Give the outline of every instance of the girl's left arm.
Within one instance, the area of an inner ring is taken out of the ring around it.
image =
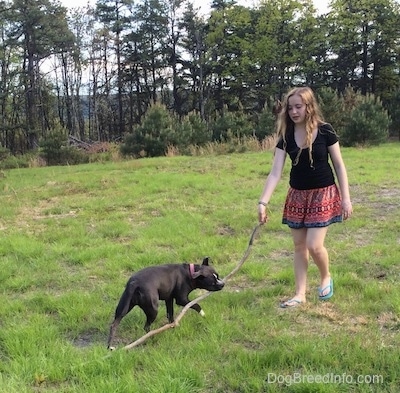
[[[331,158],[338,181],[342,199],[342,208],[343,218],[346,219],[350,217],[352,213],[352,205],[350,197],[348,178],[346,168],[342,158],[339,142],[336,143],[328,147],[328,151]]]

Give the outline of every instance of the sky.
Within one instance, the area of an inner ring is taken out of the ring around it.
[[[327,3],[329,2],[326,0],[313,0],[314,5],[318,12],[319,13],[323,13],[327,12],[328,8]],[[194,0],[194,4],[199,7],[206,12],[209,8],[209,4],[211,4],[211,1],[199,0]],[[237,0],[237,3],[246,6],[253,6],[254,4],[258,4],[258,1],[250,0]]]
[[[61,3],[66,7],[80,7],[86,5],[88,1],[90,4],[94,4],[96,0],[61,0]],[[326,0],[313,0],[314,5],[319,13],[326,13],[328,9],[327,5],[328,1]],[[194,0],[194,5],[199,8],[206,13],[209,9],[209,5],[211,4],[211,0],[210,1],[204,0]],[[238,4],[241,4],[247,6],[251,6],[258,3],[258,1],[250,0],[237,0]]]

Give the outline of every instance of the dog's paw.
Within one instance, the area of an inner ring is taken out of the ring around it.
[[[200,315],[203,317],[205,317],[205,312],[202,310],[200,310]]]

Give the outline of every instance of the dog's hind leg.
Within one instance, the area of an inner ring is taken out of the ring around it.
[[[112,342],[115,334],[115,332],[122,318],[118,317],[114,319],[114,320],[110,327],[110,330],[108,340],[107,348],[111,350],[115,349],[111,345]]]
[[[148,310],[144,313],[146,313],[146,318],[147,316],[146,322],[144,326],[144,330],[147,332],[151,331],[150,330],[150,325],[153,323],[157,316],[157,310]]]
[[[149,298],[141,297],[139,304],[146,316],[146,322],[144,326],[144,329],[147,333],[150,329],[150,325],[153,323],[157,316],[158,312],[158,293],[155,294]]]

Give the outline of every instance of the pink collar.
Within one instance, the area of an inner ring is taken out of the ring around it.
[[[195,272],[194,268],[194,264],[190,263],[192,264],[189,264],[189,268],[192,280],[193,279],[194,279],[193,277]]]

